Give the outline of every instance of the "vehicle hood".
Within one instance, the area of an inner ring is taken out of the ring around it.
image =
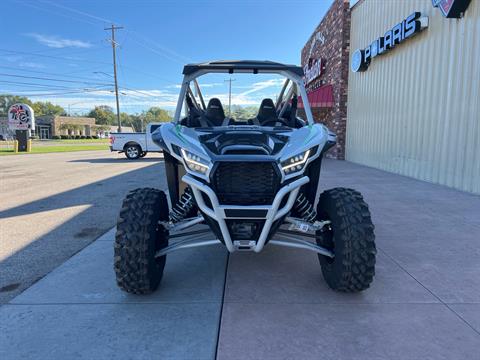
[[[166,123],[152,134],[152,141],[183,163],[180,149],[186,150],[212,163],[219,161],[272,161],[278,163],[309,150],[313,150],[312,159],[319,156],[326,144],[335,142],[335,135],[328,130],[323,124],[310,125],[297,129],[239,125],[204,129],[195,129],[172,123]]]

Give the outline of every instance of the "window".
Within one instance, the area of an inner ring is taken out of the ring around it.
[[[151,134],[152,133],[162,125],[152,125],[150,129]]]

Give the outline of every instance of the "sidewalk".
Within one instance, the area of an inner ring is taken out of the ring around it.
[[[376,276],[370,289],[360,294],[340,294],[329,290],[322,278],[316,255],[302,250],[268,247],[261,254],[243,253],[229,255],[220,246],[186,250],[168,255],[166,271],[160,288],[154,295],[143,297],[131,296],[116,289],[112,266],[112,230],[0,309],[0,359],[214,359],[294,359],[477,359],[480,344],[480,197],[346,162],[326,160],[322,178],[326,188],[341,186],[354,187],[361,191],[370,205],[376,229],[378,251]]]

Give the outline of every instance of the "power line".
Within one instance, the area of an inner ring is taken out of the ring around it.
[[[77,80],[71,80],[59,79],[43,77],[39,77],[20,75],[8,74],[4,73],[0,73],[0,76],[12,77],[19,78],[23,78],[41,80],[72,83],[78,83],[92,85],[105,85],[110,86],[113,84],[109,83],[99,83],[89,82]]]
[[[62,89],[75,90],[80,88],[74,88],[65,86],[57,85],[51,85],[32,83],[24,82],[20,82],[10,81],[0,80],[0,83],[25,86],[30,87],[36,87],[52,89],[57,89],[55,90]]]
[[[53,11],[44,7],[42,7],[36,6],[30,3],[22,2],[22,4],[35,9],[53,14],[59,16],[66,18],[75,20],[83,22],[96,26],[97,24],[93,22],[87,20],[72,16],[67,15],[67,14],[55,11]]]
[[[0,65],[0,68],[2,68],[23,72],[28,72],[41,74],[57,76],[64,77],[73,78],[90,81],[98,81],[98,79],[84,78],[86,77],[71,75],[73,73],[65,74],[48,72],[35,70],[25,69],[16,67]]]
[[[109,64],[108,62],[99,61],[82,59],[76,58],[62,57],[58,56],[48,55],[36,53],[21,51],[17,51],[4,49],[0,49],[1,52],[5,52],[11,54],[29,55],[34,56],[56,59],[72,61],[74,62],[77,61],[88,62],[92,63]]]
[[[153,40],[146,37],[133,30],[127,30],[127,34],[130,33],[140,39],[153,45],[157,47],[157,49],[152,48],[152,47],[145,44],[137,41],[136,43],[141,46],[157,54],[175,62],[182,64],[182,65],[186,62],[191,62],[191,59],[184,56],[158,43]],[[113,23],[113,21],[85,12],[69,7],[44,0],[40,0],[44,3],[73,12],[80,15],[106,23]],[[156,50],[160,48],[160,51]]]
[[[85,89],[81,91],[62,92],[60,93],[30,93],[32,94],[27,93],[27,94],[19,92],[14,92],[14,94],[27,97],[49,96],[60,95],[75,94],[88,93],[93,92],[106,91],[107,90],[97,89]],[[108,92],[112,92],[114,91],[110,91]]]
[[[108,19],[102,18],[89,13],[78,10],[62,5],[48,1],[44,0],[40,0],[41,2],[46,3],[53,6],[79,14],[90,18],[104,23],[112,23],[112,21]]]
[[[186,62],[191,62],[191,60],[179,54],[174,51],[163,46],[149,39],[139,35],[137,32],[131,31],[129,32],[132,33],[139,39],[143,39],[143,42],[137,40],[135,43],[152,52],[174,62],[178,63],[182,65]],[[146,44],[145,42],[152,44],[158,48],[156,49]]]

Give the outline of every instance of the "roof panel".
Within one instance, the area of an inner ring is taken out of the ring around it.
[[[185,75],[189,75],[201,70],[212,70],[230,72],[234,72],[237,70],[252,70],[252,72],[259,71],[280,71],[278,70],[289,71],[300,76],[304,75],[303,69],[300,66],[283,64],[270,61],[246,60],[219,60],[209,62],[193,64],[188,64],[184,66],[183,73]]]

